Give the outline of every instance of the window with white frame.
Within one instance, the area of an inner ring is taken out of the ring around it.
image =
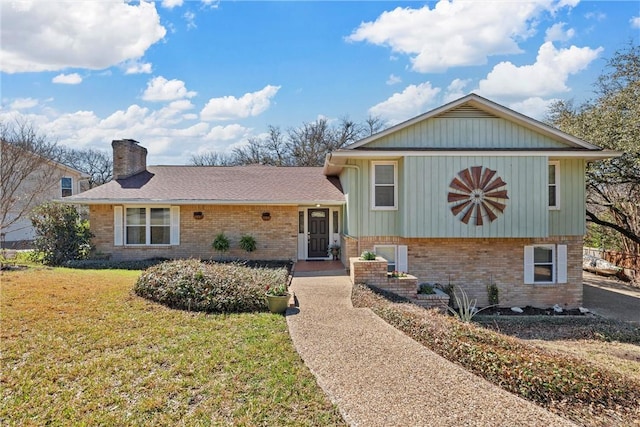
[[[548,205],[550,209],[559,209],[560,205],[559,200],[560,195],[559,188],[560,190],[559,173],[559,162],[553,161],[549,162],[548,169],[548,193],[549,197],[548,201]]]
[[[73,191],[73,182],[72,178],[68,177],[62,177],[60,182],[61,186],[61,197],[67,197],[72,195]]]
[[[397,195],[398,191],[397,186],[397,162],[391,161],[380,161],[378,162],[372,162],[372,208],[379,210],[392,210],[397,209]]]
[[[125,245],[167,245],[171,244],[171,213],[169,207],[127,207],[125,217]]]
[[[542,284],[567,283],[567,245],[561,245],[545,244],[543,245],[534,245],[525,247],[524,274],[525,283],[530,284]]]

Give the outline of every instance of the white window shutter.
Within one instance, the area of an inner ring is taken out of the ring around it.
[[[534,246],[524,246],[524,284],[534,284]]]
[[[170,231],[170,245],[180,245],[180,206],[171,206],[170,211],[170,222],[171,226]]]
[[[396,270],[400,272],[408,272],[408,247],[405,245],[399,245],[397,248]]]
[[[557,245],[557,283],[567,283],[567,245]]]
[[[113,206],[114,218],[114,246],[122,246],[123,244],[124,227],[123,226],[123,206]]]

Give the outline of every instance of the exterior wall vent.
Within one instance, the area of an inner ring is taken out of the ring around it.
[[[470,105],[465,104],[460,106],[456,108],[445,112],[435,117],[442,118],[499,118],[492,114],[485,111],[479,109]]]

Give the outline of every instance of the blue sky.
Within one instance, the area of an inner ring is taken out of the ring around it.
[[[550,101],[569,98],[581,102],[592,97],[593,84],[610,56],[629,43],[640,43],[640,1],[553,0],[523,1],[355,1],[253,2],[165,0],[157,3],[108,0],[61,1],[55,0],[1,1],[0,120],[8,121],[18,117],[31,121],[40,131],[60,143],[77,148],[110,149],[111,139],[133,138],[149,149],[149,164],[187,164],[191,155],[209,151],[225,152],[264,134],[270,124],[285,130],[324,117],[332,121],[346,116],[360,123],[373,114],[388,124],[395,124],[472,92],[542,120]]]

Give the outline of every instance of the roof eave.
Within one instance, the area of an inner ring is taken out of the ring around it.
[[[121,199],[97,198],[93,199],[82,198],[74,199],[68,197],[58,200],[63,203],[87,205],[258,205],[281,206],[316,205],[316,204],[325,205],[342,205],[346,204],[346,200],[282,200],[278,201],[266,200],[205,200],[183,199]]]

